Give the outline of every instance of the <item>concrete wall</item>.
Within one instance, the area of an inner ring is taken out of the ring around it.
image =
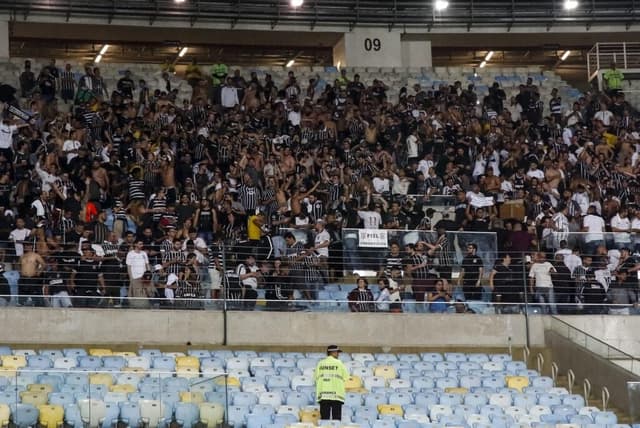
[[[345,33],[341,40],[334,46],[334,65],[337,65],[337,61],[341,61],[341,66],[356,67],[403,67],[402,61],[401,38],[400,32],[390,32],[383,28],[377,29],[372,29],[358,28],[350,32]],[[342,59],[342,44],[344,45],[344,54]]]
[[[565,373],[569,369],[573,370],[577,378],[574,393],[583,394],[583,379],[588,378],[592,385],[592,398],[597,399],[601,397],[601,390],[603,386],[607,387],[611,395],[611,404],[618,408],[628,411],[629,407],[629,400],[626,381],[640,381],[640,376],[630,376],[629,372],[565,338],[553,331],[546,331],[547,345],[551,348],[553,360],[558,364],[560,373]]]
[[[231,312],[228,316],[228,345],[245,346],[269,345],[274,346],[317,346],[329,343],[339,343],[345,346],[362,346],[399,348],[414,347],[507,347],[510,337],[512,346],[521,346],[526,343],[524,317],[518,315],[484,316],[458,314],[436,315],[402,314],[299,313]],[[207,311],[54,309],[34,308],[3,308],[0,312],[0,343],[33,344],[117,344],[170,345],[181,346],[186,344],[223,345],[223,316],[221,312]],[[544,346],[543,323],[530,324],[538,331],[533,336],[538,341],[531,346]]]
[[[0,59],[5,59],[9,58],[9,39],[10,31],[9,22],[4,20],[0,20]]]
[[[432,68],[432,58],[431,41],[407,41],[403,40],[401,43],[402,55],[402,63],[403,67],[415,67]]]
[[[632,316],[622,316],[602,315],[600,316],[562,316],[558,318],[571,325],[619,349],[636,357],[640,357],[640,337],[637,335],[640,330],[640,317]],[[591,343],[587,346],[600,346],[595,343]]]

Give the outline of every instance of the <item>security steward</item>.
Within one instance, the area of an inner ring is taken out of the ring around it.
[[[342,412],[341,410],[345,399],[345,383],[350,375],[344,365],[338,358],[341,349],[336,345],[330,345],[327,349],[327,357],[319,362],[315,370],[316,396],[320,406],[320,415],[322,420],[341,420]]]

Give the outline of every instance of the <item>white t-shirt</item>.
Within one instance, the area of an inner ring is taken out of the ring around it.
[[[543,180],[544,178],[544,173],[543,171],[539,169],[534,169],[536,170],[530,170],[525,174],[529,177],[532,178],[536,178],[540,180]]]
[[[390,182],[388,178],[386,178],[374,177],[372,181],[373,186],[375,191],[378,193],[385,193],[390,191]]]
[[[633,217],[635,218],[632,220],[631,225],[632,229],[636,229],[640,230],[640,218]],[[640,233],[634,233],[634,243],[640,243]]]
[[[66,152],[67,163],[71,162],[74,158],[78,156],[78,152],[72,153],[72,151],[76,151],[81,147],[81,143],[79,141],[75,140],[67,140],[63,142],[63,147],[62,149],[65,154]]]
[[[130,268],[132,279],[138,279],[142,278],[144,274],[149,263],[148,257],[146,252],[142,251],[138,252],[132,250],[127,253],[126,260],[126,265]]]
[[[548,261],[543,263],[535,263],[531,266],[529,274],[529,278],[535,278],[535,286],[538,288],[552,288],[553,285],[550,273],[555,270],[552,264]]]
[[[603,125],[608,126],[611,124],[611,120],[614,116],[613,113],[607,110],[603,110],[605,111],[599,111],[594,115],[594,119],[599,120],[603,122]]]
[[[237,267],[237,273],[239,276],[249,273],[257,272],[259,268],[255,265],[253,266],[249,266],[242,264]],[[257,289],[258,283],[257,278],[253,277],[244,279],[240,282],[246,287],[250,287],[255,290]]]
[[[417,143],[418,139],[415,135],[411,135],[406,139],[407,149],[407,157],[410,158],[417,158],[418,156],[418,145]]]
[[[326,242],[330,242],[330,235],[325,229],[316,235],[314,243],[316,247],[316,251],[319,256],[325,257],[329,257],[329,251],[328,247],[317,248],[317,246],[322,244]]]
[[[604,240],[604,235],[603,233],[605,226],[604,220],[601,217],[591,214],[584,217],[583,221],[583,225],[586,230],[587,228],[587,233],[585,236],[585,242],[599,241]]]
[[[18,127],[15,125],[7,125],[3,123],[0,123],[0,149],[6,149],[11,147],[13,142],[13,134],[17,131]]]
[[[364,228],[369,229],[378,229],[382,221],[381,215],[375,211],[358,211],[358,216],[363,220]]]
[[[15,246],[16,256],[21,257],[24,253],[24,245],[15,241],[23,241],[30,236],[31,231],[26,228],[21,229],[15,229],[10,232],[9,239],[13,241]]]
[[[611,220],[611,227],[613,228],[625,230],[630,230],[631,226],[631,222],[628,217],[626,218],[621,218],[619,214],[616,214]],[[617,243],[631,243],[631,234],[628,232],[613,232],[614,241]]]

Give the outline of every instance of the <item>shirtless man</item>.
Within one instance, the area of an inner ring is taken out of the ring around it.
[[[20,294],[19,303],[26,306],[44,306],[44,300],[42,296],[43,280],[41,275],[45,268],[45,261],[38,253],[34,252],[31,246],[25,246],[25,252],[20,258],[20,276],[18,284],[19,296]]]
[[[110,185],[109,178],[106,169],[102,167],[102,166],[97,159],[92,162],[92,177],[94,181],[98,184],[102,192],[108,193]]]
[[[160,163],[160,169],[161,177],[163,185],[167,190],[167,203],[169,204],[176,203],[177,197],[176,187],[174,170],[175,164],[173,157],[170,153],[165,152],[160,155],[161,162]]]

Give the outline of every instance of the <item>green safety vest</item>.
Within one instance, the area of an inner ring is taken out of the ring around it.
[[[331,400],[344,402],[345,396],[345,383],[349,376],[349,374],[343,363],[338,359],[332,356],[328,356],[319,362],[315,370],[316,395],[317,401],[327,400]]]
[[[603,77],[607,83],[607,87],[611,90],[616,89],[620,89],[622,86],[622,82],[624,79],[624,74],[617,69],[615,70],[608,70],[604,72]]]

